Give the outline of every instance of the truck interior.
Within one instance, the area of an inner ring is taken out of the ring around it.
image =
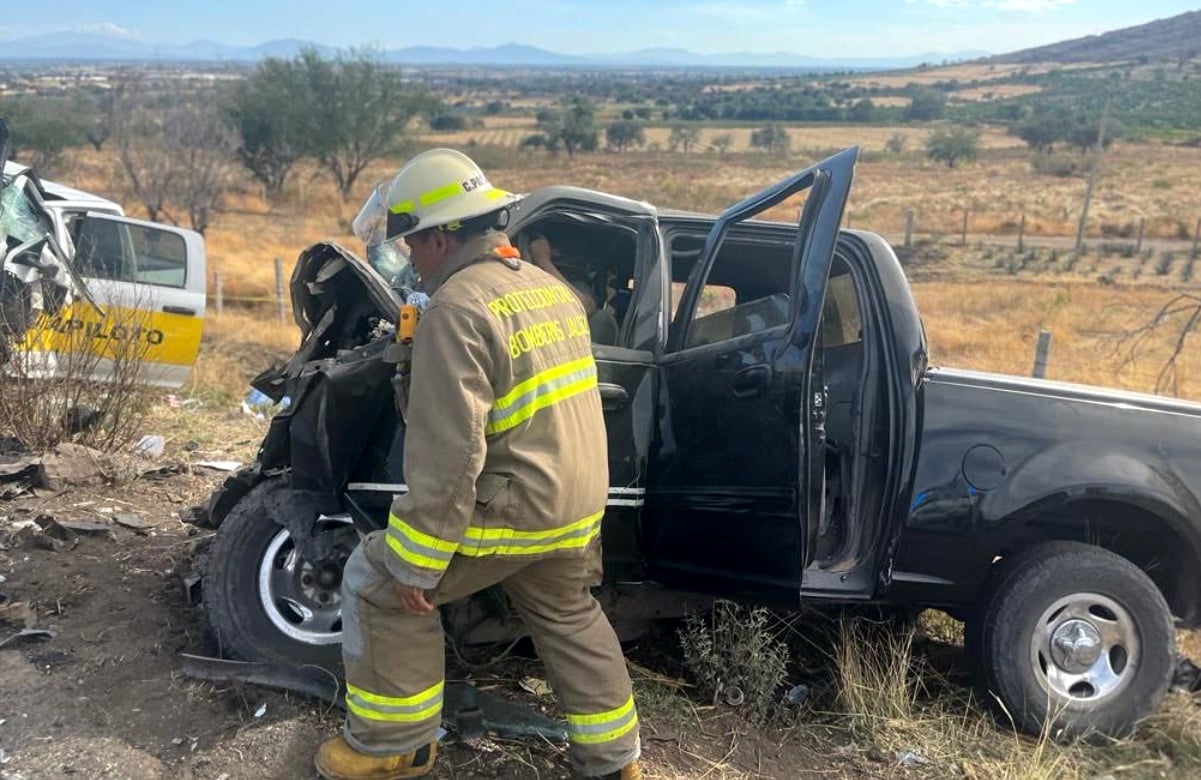
[[[875,349],[880,348],[867,300],[865,275],[844,254],[836,253],[825,296],[819,344],[827,395],[825,459],[826,483],[825,512],[820,521],[814,564],[833,571],[853,568],[868,552],[883,500],[878,486],[885,484],[883,476],[872,472],[885,464],[887,421],[886,388]],[[789,234],[753,230],[732,232],[722,245],[704,287],[684,348],[688,349],[789,324],[793,245]],[[700,232],[671,237],[672,327],[681,327],[677,309],[692,267],[702,252],[705,236]]]
[[[513,239],[525,258],[532,257],[530,245],[537,236],[543,236],[552,248],[552,261],[573,286],[590,296],[597,305],[597,310],[589,318],[594,343],[605,345],[624,345],[627,314],[634,294],[637,244],[637,232],[633,229],[602,216],[563,211],[547,213],[523,227]]]

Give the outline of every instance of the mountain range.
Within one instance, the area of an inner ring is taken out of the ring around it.
[[[480,66],[583,67],[620,67],[767,68],[821,70],[909,68],[920,64],[973,59],[988,53],[979,51],[922,54],[906,57],[871,57],[819,58],[786,53],[746,53],[702,54],[680,49],[662,48],[601,55],[570,55],[524,45],[510,43],[493,47],[481,47],[464,49],[416,46],[382,51],[380,56],[387,62],[420,66],[443,65]],[[328,54],[333,49],[297,39],[272,40],[255,46],[235,46],[204,40],[181,45],[154,43],[116,34],[64,31],[0,42],[0,61],[147,61],[206,62],[252,62],[271,56],[289,58],[308,46]]]
[[[819,71],[840,70],[890,70],[988,57],[989,52],[973,51],[922,54],[906,57],[863,57],[817,58],[787,52],[704,54],[676,48],[654,48],[615,54],[571,55],[525,45],[511,43],[493,47],[457,48],[415,46],[381,51],[381,56],[387,62],[417,66],[601,67],[745,68]],[[203,40],[181,45],[146,42],[115,30],[57,32],[0,42],[0,61],[81,61],[254,62],[270,56],[291,57],[306,47],[314,47],[326,55],[334,49],[295,39],[272,40],[255,46],[236,46]],[[1101,34],[990,57],[989,61],[1024,63],[1041,62],[1108,62],[1145,60],[1178,60],[1182,62],[1201,55],[1201,11],[1193,11],[1165,19]]]

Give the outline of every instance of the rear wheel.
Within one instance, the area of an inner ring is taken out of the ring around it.
[[[268,513],[264,497],[277,486],[267,482],[251,491],[233,508],[219,528],[211,548],[203,584],[203,602],[206,615],[224,655],[250,661],[266,661],[291,665],[316,664],[333,670],[340,667],[342,568],[358,540],[348,519],[337,516],[319,519],[315,534],[337,534],[332,541],[335,553],[328,562],[315,563],[305,559],[291,534]]]
[[[1152,713],[1169,689],[1176,643],[1169,608],[1157,587],[1144,572],[1124,558],[1106,550],[1081,543],[1059,542],[1034,549],[1007,565],[975,631],[986,684],[997,696],[1015,725],[1026,732],[1068,739],[1095,736],[1121,737],[1130,733],[1140,720]]]

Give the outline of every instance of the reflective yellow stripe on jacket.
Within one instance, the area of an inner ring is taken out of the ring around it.
[[[439,716],[442,709],[444,682],[440,682],[417,694],[406,697],[393,697],[372,693],[347,683],[346,705],[349,710],[365,720],[410,723],[418,722]]]
[[[628,733],[636,727],[638,722],[633,695],[620,707],[604,712],[592,714],[568,714],[567,718],[572,742],[579,744],[597,744],[616,740]]]
[[[456,552],[465,556],[480,557],[491,555],[522,556],[587,547],[600,532],[604,509],[594,514],[568,525],[537,531],[520,531],[506,527],[488,528],[469,526],[460,542],[446,541],[417,530],[395,515],[390,516],[386,542],[394,553],[413,566],[444,572]]]
[[[495,400],[485,431],[486,435],[492,435],[508,430],[533,417],[537,412],[583,392],[597,387],[597,371],[593,358],[589,356],[549,368],[518,384],[507,394]]]

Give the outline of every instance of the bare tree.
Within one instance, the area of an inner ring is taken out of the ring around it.
[[[232,132],[225,123],[219,111],[211,104],[194,103],[170,109],[165,116],[162,136],[165,150],[178,169],[169,187],[171,199],[187,213],[190,227],[203,235],[214,216],[220,209],[229,180],[236,142]]]
[[[96,151],[101,151],[103,146],[114,133],[120,107],[124,100],[124,94],[127,83],[123,80],[114,81],[110,88],[101,93],[94,100],[93,105],[94,113],[84,130],[84,134],[89,143],[94,147]]]
[[[1122,365],[1130,365],[1147,352],[1150,340],[1166,332],[1170,335],[1170,349],[1158,373],[1155,389],[1157,393],[1169,392],[1173,395],[1178,395],[1180,361],[1191,338],[1201,330],[1201,294],[1186,292],[1177,294],[1165,303],[1154,316],[1138,328],[1117,335],[1119,349],[1127,354]]]
[[[152,222],[165,220],[178,224],[168,211],[176,178],[181,172],[178,163],[172,156],[163,137],[164,122],[161,113],[127,104],[121,108],[115,131],[119,154],[119,169],[126,177],[135,196],[147,210],[148,217]]]

